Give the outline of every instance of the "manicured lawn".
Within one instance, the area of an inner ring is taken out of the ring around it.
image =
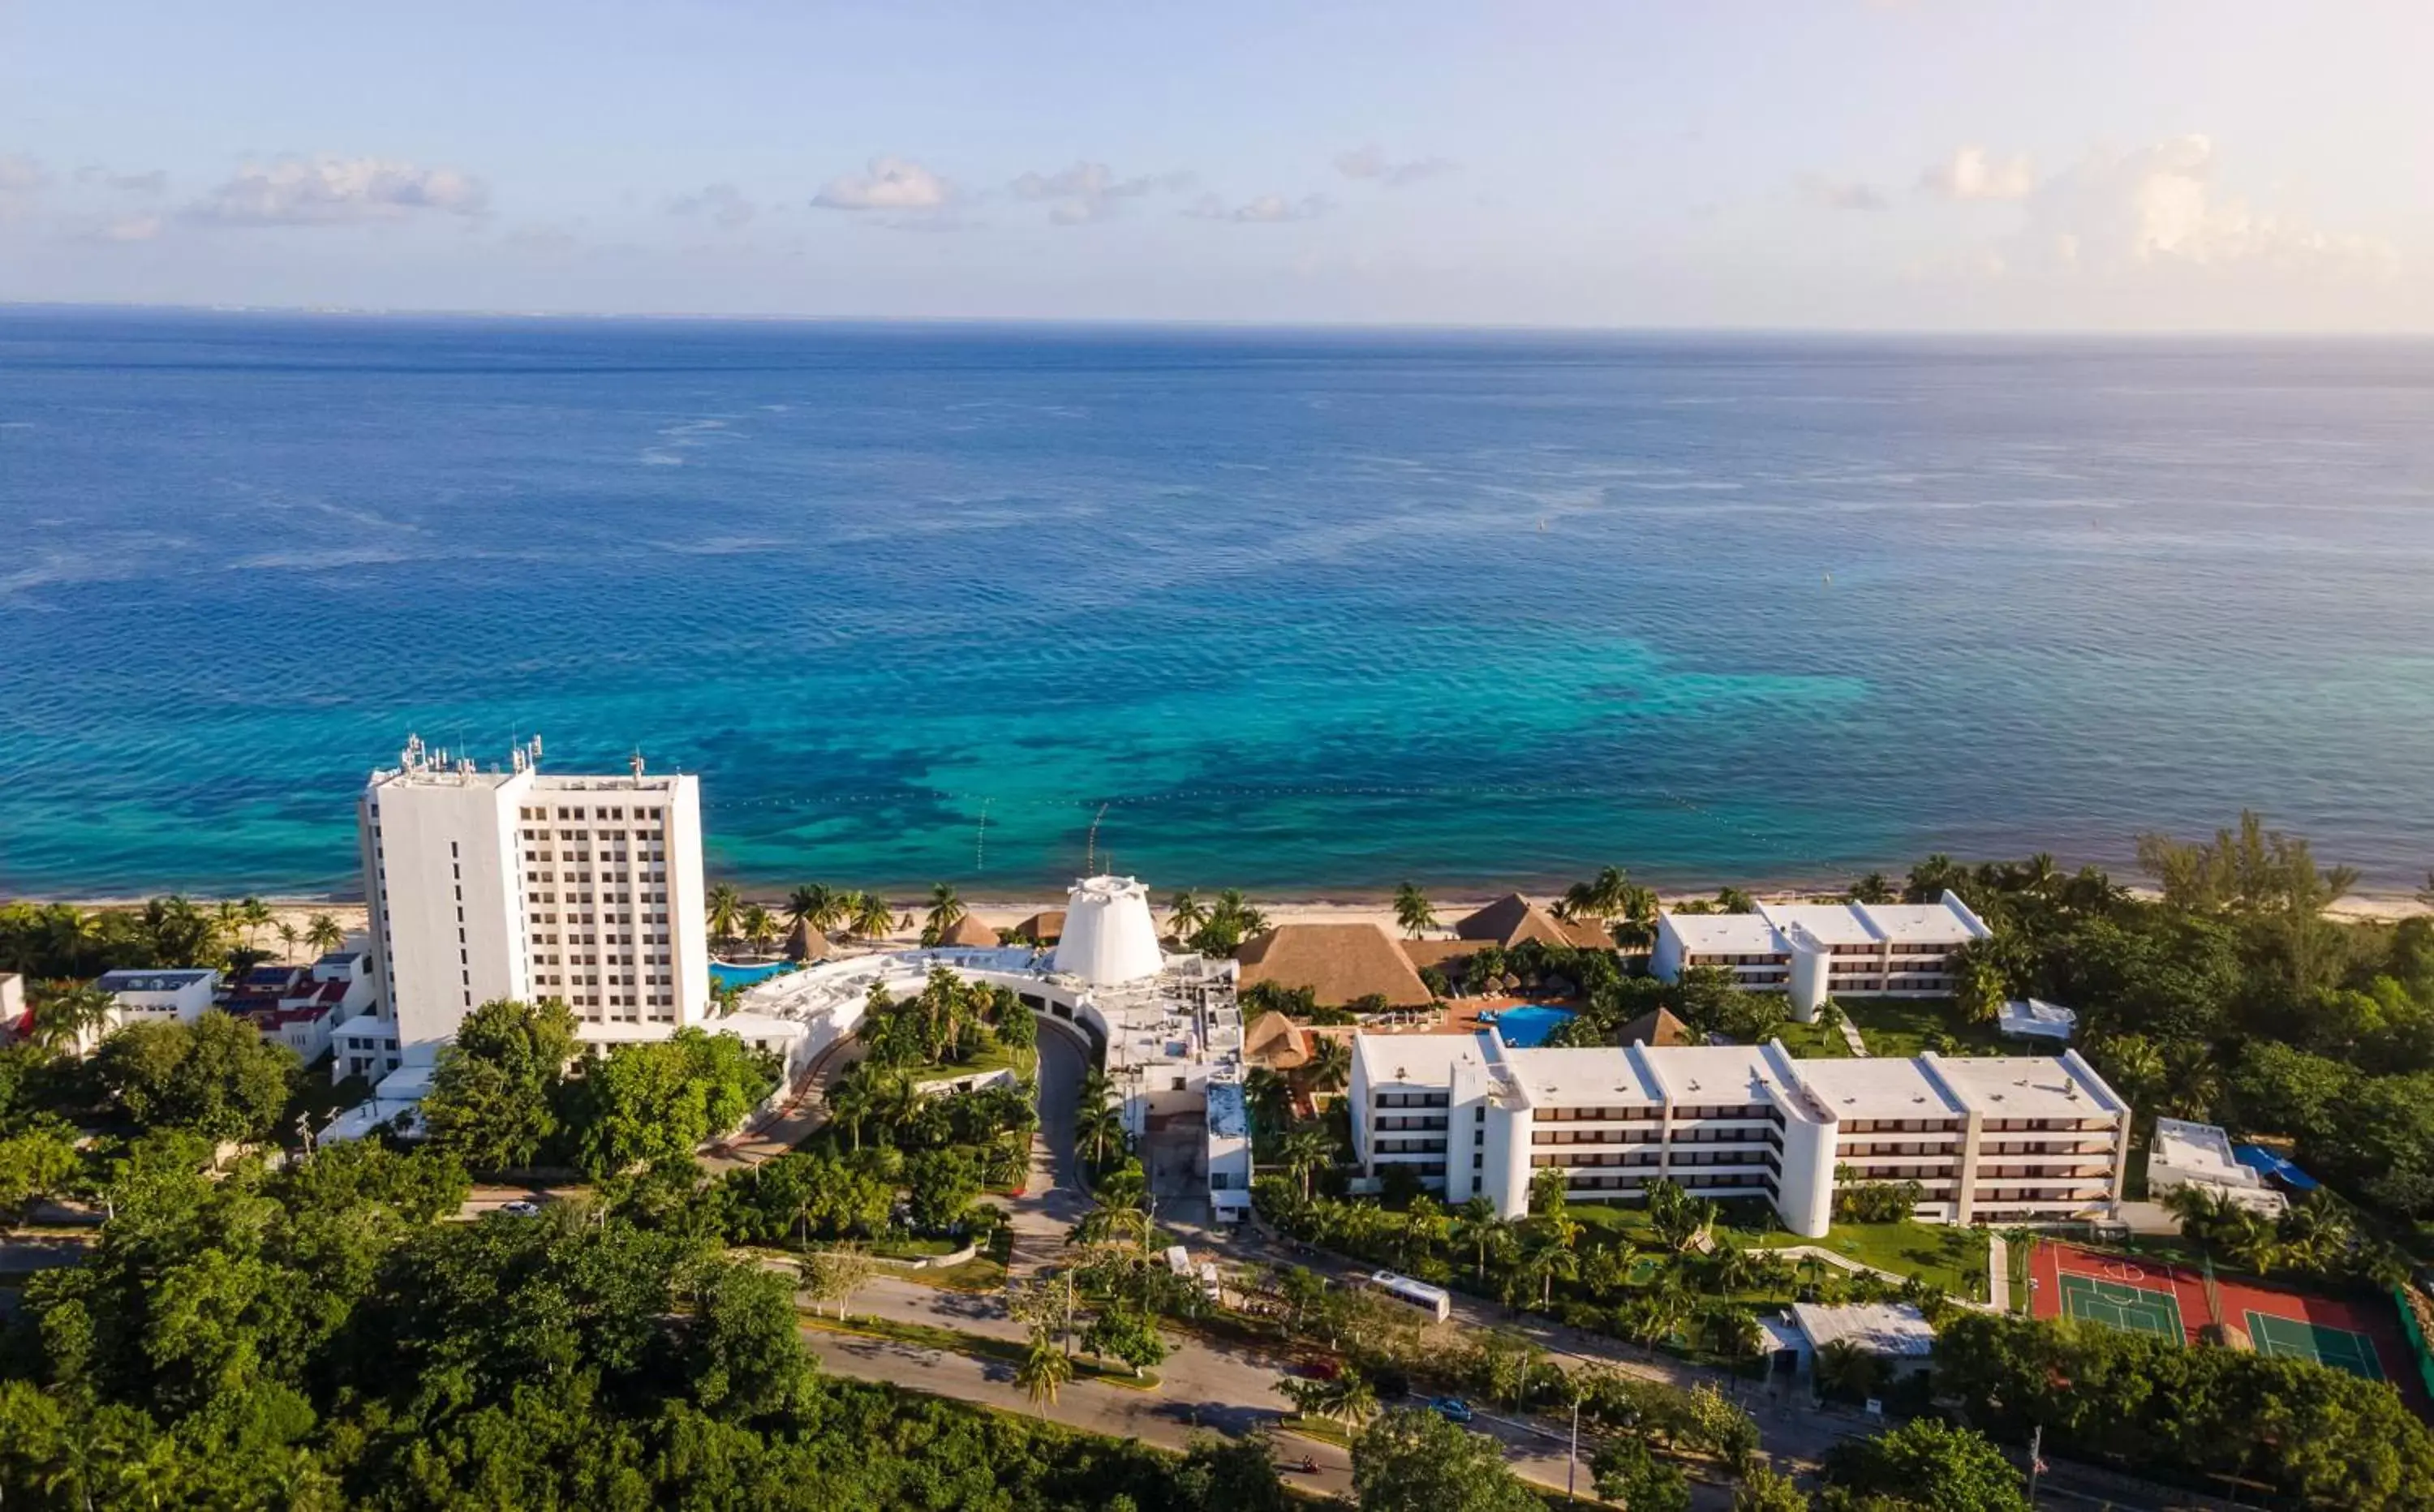
[[[1714,1229],[1715,1236],[1749,1247],[1770,1249],[1808,1246],[1829,1249],[1859,1263],[1900,1275],[1921,1277],[1962,1298],[1982,1297],[1988,1252],[1985,1234],[1979,1230],[1911,1222],[1889,1224],[1840,1223],[1823,1239],[1811,1239],[1790,1232],[1751,1204],[1738,1204],[1740,1212],[1729,1209]],[[1569,1215],[1584,1224],[1590,1236],[1621,1237],[1649,1249],[1658,1245],[1648,1226],[1644,1208],[1575,1201],[1567,1209]]]
[[[803,1326],[828,1332],[888,1339],[925,1348],[1020,1364],[1029,1352],[1025,1343],[936,1326],[859,1316],[843,1320],[805,1313],[801,1318]],[[1154,1371],[1136,1377],[1128,1366],[1105,1365],[1085,1354],[1072,1355],[1073,1379],[1142,1391],[1156,1390],[1160,1381]]]
[[[1928,1036],[1938,1033],[1953,1044],[1953,1053],[2001,1053],[2008,1047],[1993,1026],[1963,1022],[1950,999],[1857,998],[1838,1001],[1838,1006],[1860,1030],[1872,1057],[1913,1058],[1927,1048]]]
[[[1777,1027],[1774,1034],[1793,1056],[1801,1058],[1849,1058],[1851,1053],[1847,1044],[1839,1030],[1828,1032],[1819,1024],[1803,1024],[1787,1020]]]
[[[1019,1078],[1030,1078],[1036,1074],[1037,1053],[1034,1047],[1016,1048],[993,1043],[967,1061],[951,1063],[924,1062],[904,1067],[904,1073],[915,1082],[958,1080],[990,1075],[1002,1069],[1012,1069]]]

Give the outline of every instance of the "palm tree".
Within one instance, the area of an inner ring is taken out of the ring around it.
[[[878,1092],[869,1074],[858,1069],[845,1077],[832,1087],[825,1099],[830,1118],[847,1127],[855,1150],[860,1150],[863,1126],[876,1114],[879,1100]]]
[[[816,932],[824,944],[827,931],[836,921],[836,915],[841,911],[838,897],[827,887],[818,883],[797,886],[788,896],[784,916],[789,931],[800,929],[804,935],[807,953],[813,953],[811,937]]]
[[[1046,1405],[1055,1403],[1061,1387],[1072,1377],[1073,1364],[1058,1348],[1052,1334],[1045,1329],[1034,1328],[1028,1348],[1015,1373],[1015,1384],[1021,1387],[1044,1419]]]
[[[1170,899],[1168,927],[1170,934],[1178,940],[1187,940],[1208,922],[1208,914],[1193,891],[1186,889],[1175,892]]]
[[[1398,924],[1409,938],[1417,939],[1426,931],[1439,926],[1433,909],[1425,895],[1414,884],[1407,881],[1399,885],[1395,895],[1394,908]]]
[[[328,953],[341,948],[345,942],[345,931],[329,913],[316,913],[308,922],[304,934],[305,942],[317,952]]]
[[[1279,1158],[1290,1177],[1300,1183],[1305,1203],[1311,1199],[1315,1173],[1334,1166],[1336,1153],[1333,1141],[1324,1129],[1315,1126],[1296,1130],[1285,1136],[1278,1148]]]
[[[1256,1117],[1273,1128],[1283,1128],[1290,1122],[1291,1088],[1285,1078],[1269,1066],[1255,1066],[1249,1070],[1244,1079],[1244,1089],[1246,1099]]]
[[[1474,1196],[1464,1203],[1454,1216],[1452,1228],[1453,1243],[1474,1249],[1476,1281],[1483,1285],[1485,1263],[1490,1249],[1501,1252],[1515,1241],[1516,1225],[1497,1213],[1493,1203],[1483,1196]]]
[[[55,1052],[82,1050],[89,1036],[110,1026],[117,1007],[114,995],[89,982],[60,981],[39,986],[29,1004],[30,1036],[36,1044]]]
[[[1094,1166],[1105,1165],[1111,1156],[1123,1148],[1126,1136],[1121,1109],[1114,1104],[1102,1101],[1084,1103],[1077,1117],[1076,1131],[1076,1148]]]
[[[1820,1394],[1861,1401],[1876,1396],[1882,1383],[1884,1368],[1879,1359],[1847,1339],[1827,1340],[1816,1352],[1812,1369],[1815,1385]]]
[[[769,944],[777,930],[777,921],[766,907],[757,902],[746,906],[737,925],[743,935],[751,944],[756,954],[765,954]]]
[[[934,885],[931,894],[931,906],[926,915],[923,935],[924,943],[934,943],[966,917],[968,911],[952,885],[942,882]]]
[[[283,920],[277,925],[275,932],[282,942],[283,960],[291,960],[300,938],[300,932],[293,924]]]
[[[721,883],[711,889],[706,901],[706,922],[713,940],[731,943],[737,937],[737,926],[743,906],[739,894],[731,885]]]
[[[1305,1068],[1306,1078],[1314,1089],[1328,1091],[1340,1090],[1347,1084],[1351,1066],[1351,1047],[1344,1037],[1333,1035],[1313,1035],[1311,1055]]]
[[[864,892],[854,894],[848,928],[854,935],[867,941],[883,940],[894,926],[894,913],[888,903],[875,892]]]
[[[246,933],[248,949],[253,948],[257,930],[272,922],[274,916],[271,909],[259,897],[248,896],[241,901],[238,907],[238,915]]]
[[[1375,1386],[1356,1369],[1347,1366],[1332,1380],[1284,1379],[1277,1388],[1292,1401],[1300,1415],[1338,1421],[1348,1429],[1357,1427],[1380,1410]]]
[[[1849,897],[1852,902],[1863,904],[1890,904],[1895,901],[1898,891],[1881,871],[1871,871],[1857,881],[1850,890]]]
[[[1534,1227],[1525,1234],[1517,1266],[1518,1278],[1525,1283],[1535,1280],[1541,1294],[1540,1307],[1543,1312],[1551,1305],[1552,1282],[1557,1279],[1571,1280],[1577,1277],[1579,1270],[1578,1257],[1563,1234],[1552,1230]]]

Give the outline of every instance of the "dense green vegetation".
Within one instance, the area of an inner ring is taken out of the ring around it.
[[[202,1176],[199,1145],[163,1133],[132,1149],[108,1179],[114,1213],[88,1264],[30,1282],[0,1385],[0,1492],[11,1506],[111,1509],[191,1504],[232,1507],[810,1508],[918,1506],[1060,1508],[1274,1506],[1238,1448],[1209,1444],[1183,1462],[1127,1442],[1085,1437],[873,1387],[819,1381],[799,1344],[791,1280],[612,1215],[560,1209],[542,1218],[448,1222],[467,1185],[460,1167],[434,1149],[403,1156],[375,1145],[336,1146],[280,1173],[249,1162],[216,1181]]]
[[[664,1041],[576,1049],[574,1018],[562,1003],[546,999],[537,1005],[505,1000],[484,1004],[469,1014],[457,1038],[442,1050],[422,1112],[435,1147],[477,1171],[491,1172],[538,1164],[577,1167],[596,1181],[654,1165],[689,1164],[697,1147],[735,1129],[778,1082],[775,1061],[732,1037],[688,1027]]]
[[[2138,1334],[1955,1310],[1939,1324],[1936,1356],[1938,1391],[1959,1399],[1974,1422],[2018,1443],[2042,1426],[2048,1450],[2113,1463],[2142,1474],[2179,1473],[2195,1481],[2229,1476],[2317,1504],[2390,1508],[2434,1506],[2434,1435],[2413,1417],[2391,1387],[2312,1363],[2220,1348],[2195,1349]]]

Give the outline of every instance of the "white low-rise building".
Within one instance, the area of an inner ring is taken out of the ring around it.
[[[2059,1044],[2068,1042],[2076,1032],[2077,1015],[2073,1010],[2035,998],[2028,998],[2004,1002],[1999,1012],[1997,1028],[2005,1037],[2044,1040]]]
[[[1054,953],[1024,946],[927,948],[828,960],[746,988],[733,1018],[712,1020],[711,1026],[754,1037],[748,1026],[778,1026],[791,1033],[790,1075],[801,1075],[858,1030],[874,984],[898,999],[917,993],[931,969],[943,966],[970,981],[1009,990],[1050,1033],[1071,1035],[1104,1069],[1130,1136],[1144,1147],[1158,1141],[1180,1158],[1174,1136],[1190,1136],[1191,1161],[1215,1216],[1234,1220],[1250,1207],[1250,1124],[1243,1080],[1246,1067],[1232,963],[1188,954],[1157,957],[1146,975],[1124,976],[1142,967],[1139,930],[1147,924],[1146,891],[1131,878],[1092,877],[1073,885],[1060,948]],[[1062,946],[1076,940],[1077,918],[1083,942],[1070,954]]]
[[[2082,1058],[1796,1060],[1777,1042],[1764,1045],[1513,1049],[1492,1028],[1476,1034],[1357,1035],[1349,1090],[1355,1147],[1364,1177],[1403,1163],[1450,1205],[1483,1194],[1507,1217],[1527,1212],[1530,1181],[1544,1169],[1563,1169],[1571,1200],[1635,1200],[1662,1177],[1705,1198],[1764,1198],[1794,1232],[1814,1236],[1827,1232],[1838,1181],[1918,1181],[1920,1217],[1948,1221],[2013,1223],[2083,1218],[2110,1212],[2121,1198],[2131,1111]]]
[[[1822,1304],[1800,1302],[1789,1309],[1799,1374],[1812,1374],[1818,1351],[1840,1344],[1883,1362],[1891,1380],[1925,1372],[1930,1368],[1936,1332],[1918,1307],[1906,1303]]]
[[[221,982],[218,971],[200,968],[116,970],[101,975],[94,986],[112,996],[114,1005],[110,1024],[92,1035],[94,1043],[117,1028],[141,1021],[192,1023],[213,1005]]]
[[[1745,915],[1661,912],[1650,968],[1660,979],[1674,981],[1689,967],[1709,966],[1727,970],[1742,991],[1784,991],[1793,1018],[1806,1024],[1827,997],[1945,996],[1956,991],[1954,956],[1963,945],[1991,937],[1991,929],[1949,890],[1936,904],[1763,904]]]
[[[2226,1131],[2220,1127],[2158,1116],[2148,1154],[2146,1169],[2150,1199],[2160,1200],[2168,1191],[2195,1186],[2247,1209],[2271,1215],[2280,1214],[2288,1206],[2285,1196],[2268,1183],[2262,1174],[2237,1160]]]

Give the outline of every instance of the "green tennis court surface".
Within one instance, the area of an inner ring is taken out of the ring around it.
[[[2268,1316],[2253,1310],[2246,1312],[2247,1327],[2256,1351],[2261,1354],[2302,1358],[2337,1368],[2369,1380],[2384,1380],[2372,1342],[2361,1334],[2302,1320]]]
[[[2076,1273],[2064,1273],[2059,1277],[2064,1311],[2072,1318],[2098,1323],[2119,1330],[2150,1334],[2179,1343],[2185,1340],[2177,1299],[2170,1291],[2148,1288]]]

